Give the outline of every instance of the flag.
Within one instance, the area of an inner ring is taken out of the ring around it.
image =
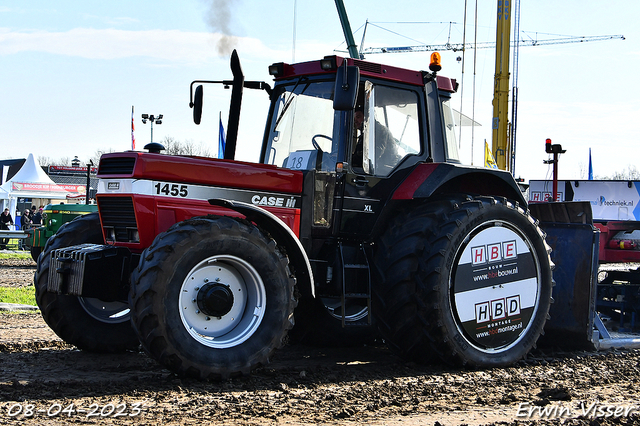
[[[592,163],[591,152],[591,148],[589,148],[589,157],[588,176],[588,180],[593,180],[593,172]]]
[[[488,145],[487,141],[485,139],[485,145],[484,162],[484,166],[488,168],[493,168],[497,169],[498,167],[496,162],[492,154]]]
[[[131,125],[131,132],[132,146],[132,150],[135,150],[135,145],[134,126],[134,106],[132,106]]]
[[[225,137],[224,128],[221,119],[221,115],[220,113],[219,130],[219,135],[218,154],[218,158],[220,159],[224,159],[224,154],[226,142],[225,141]]]

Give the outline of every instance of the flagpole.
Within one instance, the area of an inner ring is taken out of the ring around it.
[[[225,157],[225,149],[226,143],[225,138],[224,129],[221,118],[221,112],[220,110],[219,117],[219,128],[218,149],[218,158],[220,159],[224,159]]]
[[[136,151],[135,150],[135,145],[134,126],[134,106],[132,106],[131,119],[131,130],[132,146],[132,150]]]

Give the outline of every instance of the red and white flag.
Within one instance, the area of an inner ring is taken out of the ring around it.
[[[131,132],[132,146],[132,150],[135,150],[135,145],[134,126],[134,106],[132,106],[131,125]]]

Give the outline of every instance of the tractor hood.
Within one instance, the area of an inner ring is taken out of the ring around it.
[[[302,193],[303,172],[285,169],[281,169],[271,165],[208,158],[204,157],[178,156],[140,152],[125,152],[102,155],[98,172],[98,177],[102,179],[127,178],[177,182],[232,188],[256,190],[267,190],[293,194]]]

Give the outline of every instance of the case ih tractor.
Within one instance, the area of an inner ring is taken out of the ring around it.
[[[476,367],[509,366],[526,355],[543,331],[551,300],[552,283],[550,249],[510,173],[497,170],[464,166],[459,161],[450,100],[457,83],[432,71],[415,71],[335,56],[297,64],[276,63],[268,68],[275,81],[273,88],[264,82],[245,81],[236,52],[231,57],[232,80],[191,83],[194,122],[199,123],[202,111],[202,87],[193,83],[219,83],[232,87],[225,159],[163,155],[157,143],[146,146],[147,151],[103,154],[99,167],[98,213],[83,216],[65,225],[47,244],[35,275],[37,302],[47,323],[62,339],[87,351],[112,352],[141,347],[153,358],[176,373],[203,378],[223,378],[245,373],[268,361],[274,350],[282,346],[290,330],[305,339],[346,344],[377,329],[388,346],[403,358],[423,363],[438,359]],[[259,163],[234,161],[243,88],[263,90],[271,101]]]

